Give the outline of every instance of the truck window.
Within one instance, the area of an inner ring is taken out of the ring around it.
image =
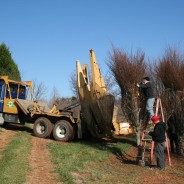
[[[13,99],[17,98],[18,86],[17,84],[12,83],[8,84],[10,85],[10,90],[12,99]]]
[[[26,91],[25,86],[20,86],[19,89],[19,94],[18,98],[21,99],[26,99]]]
[[[33,101],[34,97],[33,98],[32,89],[31,91],[30,86],[26,86],[26,96],[25,94],[26,98],[25,99],[32,101]]]
[[[0,84],[0,100],[1,98],[2,90],[2,86]]]
[[[4,85],[5,87],[4,81],[0,80],[0,100],[3,100],[4,98]]]

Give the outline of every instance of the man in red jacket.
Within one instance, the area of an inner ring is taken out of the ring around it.
[[[149,132],[149,135],[152,136],[152,140],[155,142],[154,151],[155,156],[157,164],[157,167],[160,169],[164,169],[165,167],[165,160],[164,156],[165,144],[166,138],[165,134],[166,130],[166,124],[164,122],[160,121],[160,117],[158,116],[153,116],[151,119],[153,122],[155,126],[154,125],[154,130],[153,132]]]

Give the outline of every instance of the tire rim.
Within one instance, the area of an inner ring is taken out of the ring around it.
[[[56,129],[56,133],[57,137],[62,138],[64,138],[66,135],[66,128],[62,126],[58,126]]]
[[[44,134],[46,129],[46,127],[44,123],[40,122],[41,123],[37,124],[36,129],[37,133],[40,134]]]

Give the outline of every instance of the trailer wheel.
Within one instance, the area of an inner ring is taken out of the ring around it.
[[[34,123],[33,131],[35,135],[36,136],[41,138],[45,138],[49,137],[52,131],[53,127],[53,126],[50,120],[44,117],[41,117],[37,119]]]
[[[57,122],[54,127],[53,131],[53,135],[54,139],[59,141],[68,142],[72,141],[74,137],[74,129],[71,124],[67,121],[63,120],[61,120]]]

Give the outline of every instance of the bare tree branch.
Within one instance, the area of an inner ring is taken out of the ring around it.
[[[42,98],[42,101],[45,97],[47,93],[47,89],[44,83],[42,82],[37,82],[36,78],[35,80],[34,78],[33,83],[34,95],[37,100],[41,100]]]

